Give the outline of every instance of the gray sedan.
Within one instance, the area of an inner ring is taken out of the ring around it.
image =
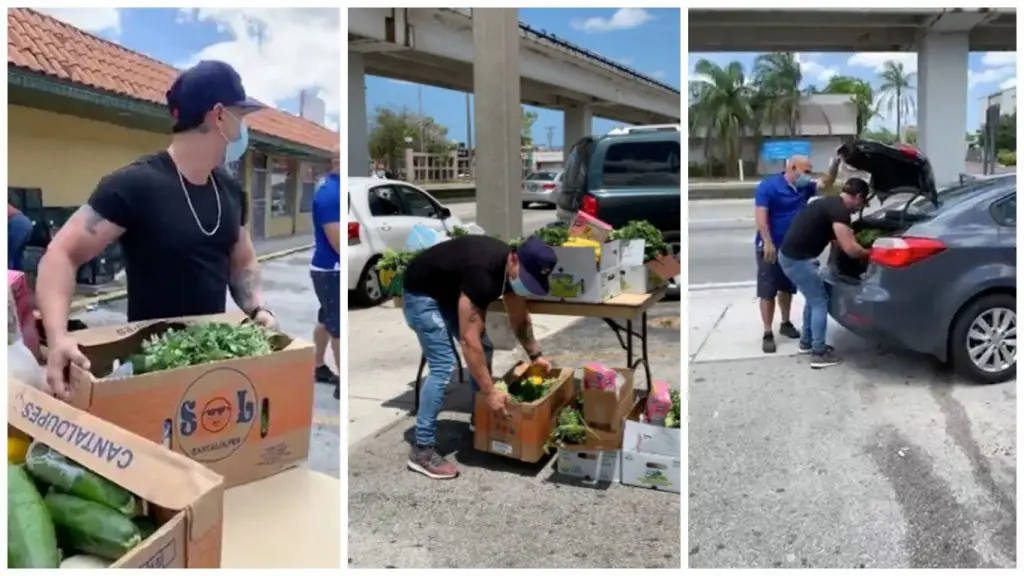
[[[562,172],[548,171],[541,171],[529,174],[522,183],[522,200],[523,208],[527,208],[533,203],[542,203],[550,207],[555,207],[557,199],[562,187]]]
[[[886,231],[874,241],[868,263],[854,261],[838,250],[833,250],[823,277],[830,292],[830,315],[846,328],[859,335],[925,353],[951,363],[959,372],[980,383],[1004,382],[1016,376],[1016,175],[971,181],[939,192],[911,194],[909,201],[896,201],[892,196],[880,210],[854,221],[854,229]]]

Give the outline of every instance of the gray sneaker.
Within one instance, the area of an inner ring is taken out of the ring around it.
[[[810,365],[812,369],[820,369],[843,364],[843,359],[837,356],[833,350],[826,350],[826,351],[819,353],[812,352]]]
[[[811,354],[813,350],[811,345],[801,342],[798,346],[798,353],[804,355]],[[826,352],[834,352],[834,347],[830,345],[825,345]]]
[[[432,479],[450,479],[459,476],[459,471],[457,467],[437,453],[434,447],[425,447],[413,446],[411,450],[407,464],[409,469],[422,474]]]

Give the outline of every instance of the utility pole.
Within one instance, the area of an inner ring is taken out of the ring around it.
[[[422,91],[424,86],[418,84],[418,110],[420,134],[420,152],[425,152],[425,138],[424,133],[425,125],[423,111]]]
[[[553,146],[553,142],[554,126],[549,125],[546,129],[547,131],[547,145],[550,150]]]
[[[466,117],[466,139],[467,161],[467,174],[469,174],[470,180],[474,178],[473,171],[474,164],[473,157],[474,159],[472,129],[471,102],[471,93],[465,93]]]

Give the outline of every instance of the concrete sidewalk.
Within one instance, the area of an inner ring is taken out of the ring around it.
[[[470,399],[468,383],[458,383],[450,390],[438,426],[438,448],[460,467],[461,477],[437,482],[405,469],[414,419],[408,417],[349,448],[348,568],[681,568],[680,495],[615,484],[593,487],[554,475],[551,458],[529,465],[474,451],[468,426]],[[622,365],[626,357],[612,331],[599,319],[585,319],[542,341],[547,356],[563,366],[578,366],[593,360]],[[651,375],[678,389],[680,381],[679,303],[662,303],[651,310],[649,317]],[[409,372],[416,366],[395,362],[390,368]],[[511,366],[507,360],[495,360],[496,371]]]
[[[780,317],[777,309],[775,323],[777,350],[776,354],[766,354],[761,351],[761,336],[763,331],[754,285],[710,290],[689,290],[689,315],[687,326],[689,332],[688,353],[691,363],[756,359],[797,355],[799,342],[780,336],[777,332]],[[829,317],[827,341],[836,347],[840,355],[853,351],[870,349],[873,345],[851,333]],[[795,294],[791,314],[792,322],[801,329],[804,298]]]

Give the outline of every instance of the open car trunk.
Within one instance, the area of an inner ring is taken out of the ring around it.
[[[868,261],[851,257],[837,246],[833,246],[830,251],[829,265],[839,279],[848,282],[859,282],[868,266]],[[856,234],[866,230],[872,229],[880,231],[882,236],[893,236],[901,233],[910,225],[886,219],[876,218],[858,219],[852,222],[852,228]]]

